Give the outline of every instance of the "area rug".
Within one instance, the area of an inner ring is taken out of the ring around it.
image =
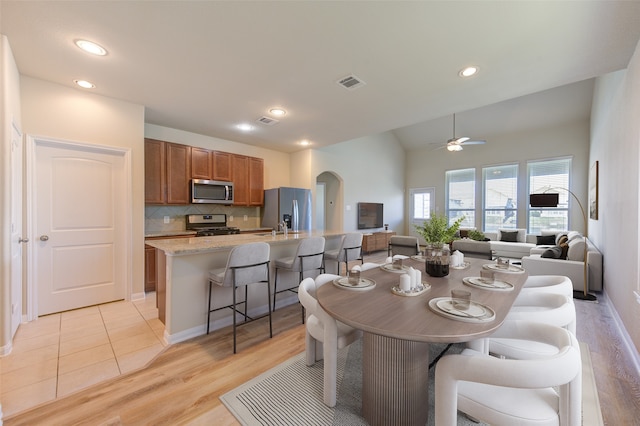
[[[323,404],[323,362],[318,362],[312,367],[305,366],[304,353],[295,356],[281,364],[227,393],[219,398],[242,425],[249,426],[259,425],[268,426],[276,425],[293,426],[307,425],[312,426],[346,425],[367,426],[366,421],[360,416],[361,402],[360,397],[362,384],[361,373],[362,346],[360,341],[338,352],[338,375],[337,379],[338,393],[336,407],[330,408]],[[603,424],[588,348],[581,342],[581,351],[583,359],[583,426],[599,426]],[[433,367],[430,372],[430,407],[428,425],[434,425],[433,413],[434,399],[433,385],[434,381]],[[433,359],[446,349],[446,345],[431,344],[430,359]],[[461,413],[458,417],[458,425],[479,426]],[[446,354],[459,353],[463,346],[454,345],[447,350]]]

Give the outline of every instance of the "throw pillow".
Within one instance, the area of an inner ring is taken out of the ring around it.
[[[542,258],[551,258],[558,259],[561,257],[562,253],[562,249],[558,246],[554,246],[554,247],[548,249],[544,251],[541,255]]]
[[[555,235],[548,235],[544,236],[536,236],[536,244],[539,245],[555,245],[556,241],[555,240]]]
[[[500,234],[500,241],[507,242],[517,242],[518,232],[519,231],[501,231]]]
[[[558,239],[557,245],[560,246],[564,245],[562,244],[568,243],[568,238],[565,234]]]

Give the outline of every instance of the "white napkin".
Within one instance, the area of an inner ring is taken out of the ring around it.
[[[354,271],[360,271],[362,270],[360,265],[354,265],[351,270]]]
[[[400,260],[408,259],[409,257],[404,255],[400,255],[398,254],[393,256],[393,260],[402,259]]]

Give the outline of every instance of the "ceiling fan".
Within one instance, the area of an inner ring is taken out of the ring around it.
[[[463,145],[475,145],[484,144],[487,142],[484,140],[471,140],[471,138],[466,136],[460,137],[456,137],[455,126],[455,112],[453,115],[453,137],[447,141],[446,145],[440,147],[446,147],[448,151],[459,151],[463,150]]]

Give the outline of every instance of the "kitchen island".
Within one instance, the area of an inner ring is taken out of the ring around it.
[[[326,240],[325,250],[337,248],[344,232],[318,231],[280,234],[274,236],[270,233],[222,235],[217,236],[169,239],[150,240],[145,243],[155,248],[157,253],[157,287],[156,296],[158,300],[159,317],[165,324],[164,338],[170,345],[206,333],[206,326],[208,305],[208,274],[210,270],[225,267],[230,250],[237,245],[255,242],[267,242],[270,246],[270,256],[271,260],[294,255],[299,240],[315,236],[323,236]],[[266,288],[262,286],[249,286],[248,307],[250,316],[258,316],[268,312]],[[230,305],[232,300],[232,289],[214,286],[212,298],[212,308]],[[231,311],[225,309],[212,314],[211,329],[222,328],[232,323]],[[298,279],[298,273],[280,272],[278,289],[296,286]],[[287,298],[279,299],[278,306],[297,302],[297,297],[293,294]],[[275,275],[272,263],[271,268],[271,288]],[[242,298],[245,292],[238,292]]]

